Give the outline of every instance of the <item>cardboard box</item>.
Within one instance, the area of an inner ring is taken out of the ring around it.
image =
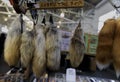
[[[85,41],[86,49],[85,53],[88,54],[90,54],[95,55],[96,53],[96,51],[98,43],[98,36],[97,35],[85,34]]]

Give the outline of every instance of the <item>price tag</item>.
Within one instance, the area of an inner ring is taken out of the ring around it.
[[[66,82],[76,82],[76,70],[72,68],[68,68],[66,71]]]

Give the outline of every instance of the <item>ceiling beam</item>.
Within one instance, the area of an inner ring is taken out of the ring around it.
[[[58,15],[54,13],[47,11],[48,14],[52,14],[53,16],[66,20],[70,22],[76,22],[72,20],[64,17],[62,18]]]
[[[101,2],[97,4],[95,8],[97,9],[101,7],[109,1],[107,0],[101,0]]]
[[[6,12],[0,11],[0,14],[11,15],[17,15],[14,13]]]

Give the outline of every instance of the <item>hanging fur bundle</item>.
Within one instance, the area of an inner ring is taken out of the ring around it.
[[[56,71],[59,70],[60,66],[60,61],[61,57],[60,52],[61,51],[60,48],[60,41],[61,35],[57,28],[56,27],[51,25],[48,29],[48,30],[46,34],[46,43],[47,57],[47,65],[48,69],[52,71]]]
[[[20,57],[20,48],[19,50],[21,43],[21,33],[22,35],[21,31],[21,27],[19,19],[17,19],[13,24],[11,28],[9,30],[5,41],[4,56],[5,61],[9,64],[8,65],[12,67],[12,66],[16,66],[18,64]]]
[[[116,26],[115,34],[114,38],[113,49],[113,64],[116,72],[116,76],[119,77],[120,77],[120,19],[117,19],[116,22],[117,25]],[[115,28],[115,27],[114,26],[114,28]],[[113,30],[112,29],[112,31],[113,31]]]
[[[69,57],[72,67],[78,67],[82,61],[83,60],[85,48],[84,39],[83,31],[81,27],[80,22],[79,24],[75,30],[73,37],[72,36],[69,50],[69,55],[70,53]]]
[[[96,61],[97,67],[101,70],[107,68],[112,61],[113,60],[112,57],[112,53],[113,45],[114,37],[116,26],[116,20],[114,19],[109,19],[105,21],[104,25],[99,34],[98,39],[98,45],[96,55]]]
[[[21,63],[23,68],[25,68],[29,67],[31,62],[32,62],[32,56],[33,58],[35,48],[34,43],[34,35],[33,31],[29,31],[25,30],[27,31],[23,32],[22,37],[21,41],[22,39],[22,41],[20,49],[21,55]]]
[[[35,38],[35,53],[34,53],[32,66],[33,72],[36,76],[38,78],[42,76],[46,69],[46,55],[45,51],[46,53],[45,48],[45,38],[43,30],[43,27],[39,27],[41,26],[39,25],[36,27],[37,31],[36,29],[37,34]]]

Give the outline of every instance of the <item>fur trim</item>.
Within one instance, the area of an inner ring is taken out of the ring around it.
[[[116,77],[119,78],[120,76],[120,70],[116,70]]]
[[[84,36],[83,31],[80,25],[79,24],[75,30],[74,34],[71,40],[69,51],[70,56],[69,54],[69,56],[72,67],[78,67],[81,63],[84,57],[85,46],[84,41]]]
[[[22,66],[26,68],[29,67],[30,64],[32,60],[32,58],[34,54],[35,47],[34,42],[34,36],[33,31],[25,31],[22,35],[22,41],[20,49],[21,55],[21,62]]]
[[[108,66],[109,68],[110,63],[106,64],[102,64],[97,61],[96,60],[96,64],[99,69],[99,70],[103,70],[107,68]]]
[[[43,33],[43,29],[37,29],[36,33],[37,31],[37,36],[35,38],[35,51],[33,59],[32,68],[33,68],[33,72],[36,76],[37,77],[41,77],[45,71],[46,69],[46,59],[45,46],[45,37]]]
[[[120,69],[119,68],[115,68],[116,77],[119,78],[120,76]]]
[[[120,64],[119,63],[120,61],[116,62],[118,61],[114,62],[113,63],[116,75],[117,79],[118,78],[120,77]],[[119,59],[119,58],[118,57],[118,59]]]
[[[116,26],[116,20],[114,19],[109,19],[105,21],[104,25],[99,34],[98,39],[98,43],[96,55],[96,60],[101,64],[105,66],[106,65],[110,64],[113,60],[112,55],[113,43],[114,37]]]
[[[48,30],[47,34],[46,35],[46,43],[47,57],[47,65],[48,69],[52,70],[53,71],[59,70],[60,66],[60,61],[61,57],[60,50],[61,52],[60,47],[60,45],[61,35],[57,28],[55,27],[50,27]]]
[[[21,43],[21,29],[19,21],[16,22],[18,23],[14,22],[13,28],[12,26],[11,28],[8,32],[5,42],[4,54],[4,58],[6,62],[7,62],[9,66],[16,66],[18,64],[20,57],[20,48],[19,50]]]

